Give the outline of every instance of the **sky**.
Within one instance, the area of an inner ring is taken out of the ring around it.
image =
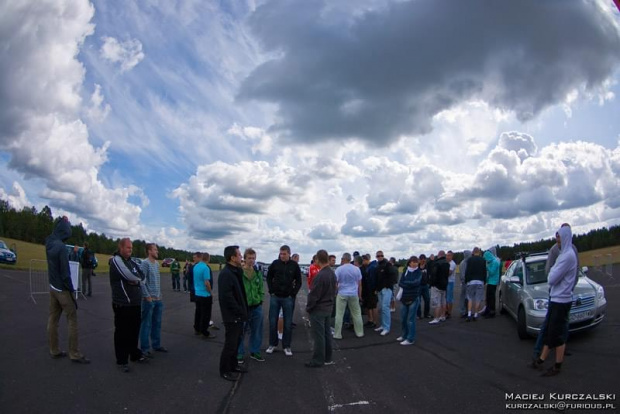
[[[373,254],[377,249],[397,258],[423,253],[504,245],[552,237],[561,223],[570,222],[576,234],[620,223],[620,13],[612,0],[496,0],[447,1],[419,0],[295,1],[111,0],[0,0],[0,196],[16,208],[51,206],[54,215],[66,214],[75,225],[81,221],[88,231],[155,242],[168,247],[222,254],[226,245],[255,248],[259,261],[272,261],[285,243],[307,264],[319,248],[339,256],[355,250]]]

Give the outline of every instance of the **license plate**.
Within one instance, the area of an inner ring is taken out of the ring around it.
[[[569,316],[569,322],[577,322],[586,319],[591,318],[593,315],[593,311],[589,310],[591,311],[585,311],[573,313],[572,312]]]

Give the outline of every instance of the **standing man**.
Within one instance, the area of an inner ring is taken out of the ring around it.
[[[376,321],[378,320],[377,313],[377,297],[374,285],[370,276],[370,255],[365,253],[362,257],[362,265],[360,269],[362,276],[362,298],[363,308],[366,309],[368,316],[368,322],[363,326],[371,328],[376,328]]]
[[[185,264],[183,270],[183,284],[184,292],[187,293],[188,291],[187,287],[187,283],[188,273],[191,266],[191,265],[187,259],[186,258]]]
[[[306,310],[310,316],[311,326],[314,343],[313,358],[304,365],[310,368],[320,367],[333,364],[332,353],[332,342],[330,330],[330,322],[336,289],[336,277],[329,264],[328,252],[324,250],[319,250],[315,257],[315,263],[319,266],[320,270],[314,279],[313,284],[313,289],[308,293]]]
[[[379,328],[375,328],[375,331],[381,331],[380,334],[384,336],[389,334],[391,326],[391,310],[390,305],[393,295],[393,288],[397,281],[398,275],[396,270],[385,257],[382,251],[377,251],[376,255],[377,263],[376,271],[377,285],[377,289],[380,293],[379,299],[381,306],[381,325]]]
[[[79,247],[76,245],[74,245],[73,249],[69,255],[69,261],[78,262],[79,262]]]
[[[467,311],[466,322],[477,321],[480,308],[484,295],[484,285],[486,277],[486,265],[485,261],[481,256],[481,249],[478,247],[474,247],[472,256],[468,258],[465,271],[465,276],[467,303]]]
[[[430,291],[429,282],[430,276],[426,257],[424,254],[420,254],[419,259],[419,268],[421,272],[420,297],[420,303],[417,310],[417,318],[430,318]],[[424,310],[422,316],[422,308],[421,304],[422,298],[424,301]]]
[[[465,277],[467,270],[468,259],[470,258],[472,254],[471,250],[463,250],[464,257],[459,265],[459,269],[460,283],[461,288],[459,301],[460,313],[461,318],[466,318],[468,313],[467,294],[466,282]]]
[[[486,263],[487,274],[486,303],[486,309],[484,315],[485,318],[491,318],[495,317],[495,305],[496,289],[499,282],[500,274],[500,260],[490,250],[484,251],[483,257]]]
[[[92,251],[90,251],[88,242],[84,242],[84,244],[81,258],[82,276],[82,293],[89,297],[92,296],[92,289],[91,280],[93,264],[93,260]]]
[[[441,250],[437,253],[437,257],[433,262],[431,269],[431,276],[430,280],[431,290],[431,302],[434,309],[435,318],[428,324],[435,325],[446,320],[445,316],[446,308],[446,292],[448,281],[450,266],[446,259],[445,251]]]
[[[293,302],[301,286],[301,272],[298,264],[290,258],[290,247],[284,244],[280,249],[279,258],[273,261],[269,268],[267,278],[267,282],[270,295],[269,328],[269,346],[265,352],[269,354],[273,353],[278,344],[277,325],[278,314],[282,308],[284,321],[283,344],[284,351],[286,356],[292,356],[291,346],[292,338],[292,320]]]
[[[548,283],[550,287],[550,297],[547,315],[545,322],[545,337],[543,341],[544,345],[541,355],[535,363],[535,367],[541,367],[551,350],[555,348],[555,364],[545,372],[542,376],[553,376],[559,374],[563,363],[568,327],[569,315],[572,303],[572,292],[575,285],[578,266],[577,255],[573,249],[572,240],[572,232],[570,226],[565,226],[560,228],[558,232],[561,242],[560,253],[555,263],[551,268],[548,277]]]
[[[251,248],[247,248],[244,253],[243,278],[243,285],[246,294],[248,309],[248,322],[244,324],[243,332],[239,346],[237,359],[241,363],[244,361],[245,349],[244,345],[246,333],[249,333],[249,344],[250,358],[259,362],[265,361],[260,352],[263,334],[263,315],[262,306],[264,294],[264,286],[263,279],[259,270],[255,268],[256,258],[256,252]]]
[[[78,343],[77,304],[74,295],[75,290],[72,282],[65,242],[72,235],[71,224],[65,215],[56,224],[52,234],[46,238],[46,252],[48,268],[48,277],[50,288],[50,302],[47,329],[50,354],[53,359],[66,357],[67,353],[59,349],[58,325],[61,314],[65,312],[68,321],[69,341],[69,356],[72,362],[87,364],[91,362],[79,351]]]
[[[359,303],[361,299],[361,285],[362,275],[360,269],[351,263],[351,255],[345,252],[342,257],[342,264],[335,271],[337,282],[336,311],[334,339],[342,339],[342,329],[344,314],[347,307],[349,308],[353,321],[355,333],[358,338],[364,336],[363,327],[363,322]]]
[[[148,357],[153,357],[150,351],[151,345],[154,351],[161,352],[168,352],[167,348],[161,346],[161,327],[163,307],[159,266],[158,257],[158,248],[156,244],[152,243],[146,243],[147,257],[140,265],[142,272],[145,276],[145,282],[142,286],[142,308],[140,338],[141,351]]]
[[[447,288],[446,293],[446,319],[450,319],[453,306],[454,287],[455,283],[456,268],[456,264],[453,259],[453,253],[450,249],[446,255],[446,259],[449,265],[449,272]]]
[[[212,281],[211,270],[208,264],[210,256],[207,252],[200,255],[194,254],[198,260],[192,269],[195,300],[195,311],[194,326],[195,334],[207,339],[212,339],[216,337],[209,332],[209,325],[212,312],[213,297],[212,296]]]
[[[171,264],[170,268],[172,283],[173,292],[174,291],[180,292],[180,263],[175,258]]]
[[[132,248],[132,241],[128,238],[124,238],[119,241],[118,250],[110,260],[110,282],[112,293],[112,305],[114,313],[114,344],[117,364],[123,373],[129,372],[128,360],[141,363],[148,362],[148,358],[144,356],[138,346],[138,342],[141,320],[142,285],[145,279],[144,275],[137,264],[131,260]]]
[[[314,277],[319,273],[320,269],[316,261],[316,256],[314,256],[309,267],[307,279],[308,288],[308,292],[312,290],[312,285]]]
[[[243,329],[243,324],[247,321],[248,317],[247,299],[242,280],[243,276],[243,271],[241,267],[241,263],[242,257],[238,246],[227,246],[224,251],[224,257],[226,261],[226,266],[220,272],[218,279],[219,288],[218,293],[219,303],[222,317],[225,327],[225,340],[220,359],[220,365],[219,369],[221,377],[230,381],[236,381],[240,378],[239,373],[247,372],[248,370],[238,365],[236,356],[239,343]]]

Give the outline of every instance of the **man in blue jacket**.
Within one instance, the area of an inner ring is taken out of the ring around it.
[[[51,358],[55,359],[67,356],[66,352],[60,350],[58,336],[58,325],[60,317],[63,311],[67,314],[69,337],[69,354],[71,361],[84,364],[91,363],[79,350],[78,341],[77,304],[73,295],[75,291],[71,277],[68,256],[66,251],[65,242],[72,235],[71,224],[66,216],[57,222],[52,234],[46,240],[46,253],[48,265],[48,276],[50,287],[50,311],[47,328]]]

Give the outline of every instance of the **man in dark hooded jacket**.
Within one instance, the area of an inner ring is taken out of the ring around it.
[[[63,310],[66,314],[68,323],[69,339],[69,354],[71,361],[84,364],[91,363],[79,350],[78,339],[77,305],[73,296],[75,290],[71,278],[69,263],[65,242],[72,234],[71,225],[66,215],[57,222],[52,234],[46,240],[46,253],[48,265],[48,275],[50,287],[50,312],[47,327],[48,337],[51,357],[55,359],[67,356],[66,352],[60,350],[58,342],[58,324]]]

